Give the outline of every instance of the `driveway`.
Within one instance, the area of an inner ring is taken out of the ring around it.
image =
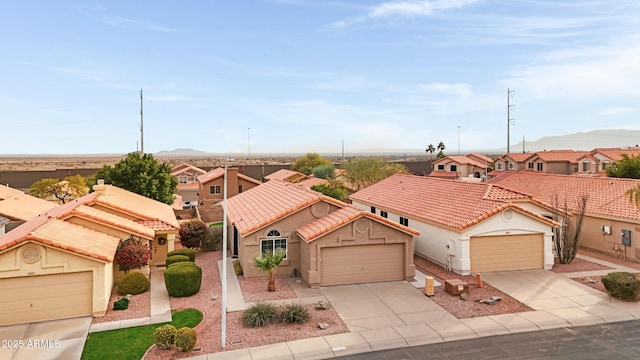
[[[76,318],[6,326],[0,327],[0,339],[2,343],[0,347],[0,359],[17,360],[80,359],[92,319],[91,317]]]

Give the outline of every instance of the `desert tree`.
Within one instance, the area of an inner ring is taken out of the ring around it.
[[[139,152],[133,152],[112,167],[105,165],[96,175],[96,179],[103,179],[106,184],[110,184],[167,204],[172,204],[174,201],[174,195],[177,191],[178,180],[171,173],[171,167],[165,163],[160,163],[154,158],[152,154],[145,154],[141,156]]]
[[[292,165],[291,169],[302,173],[306,175],[311,175],[315,167],[322,165],[332,165],[332,162],[324,158],[316,153],[307,153],[304,157],[297,159],[295,163]]]
[[[554,199],[553,219],[560,224],[555,228],[553,238],[555,256],[560,264],[568,264],[575,258],[588,202],[588,194],[579,195],[574,208],[569,209],[566,198],[561,206],[557,195]]]
[[[36,197],[48,200],[57,200],[64,204],[69,201],[84,196],[89,192],[89,188],[86,184],[86,179],[77,173],[76,175],[66,177],[61,181],[55,178],[45,178],[35,182],[30,186],[29,194]]]
[[[316,166],[312,169],[312,173],[314,177],[324,179],[333,179],[335,176],[335,172],[334,165],[332,164],[323,164],[321,165]]]
[[[317,191],[323,194],[336,199],[342,201],[347,197],[348,192],[346,188],[342,182],[334,180],[331,180],[325,183],[318,184],[311,186],[311,190]]]
[[[626,154],[622,154],[622,158],[607,167],[606,170],[607,176],[612,177],[625,178],[640,179],[640,154],[635,156],[630,156]]]
[[[362,189],[397,173],[408,173],[407,169],[404,165],[397,163],[390,163],[378,158],[372,157],[365,158],[361,158],[353,159],[344,164],[344,168],[346,171],[345,177],[347,181],[356,191]]]
[[[628,189],[625,193],[628,197],[630,202],[633,204],[640,210],[640,183],[637,183],[635,187]]]

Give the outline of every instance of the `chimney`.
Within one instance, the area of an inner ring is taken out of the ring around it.
[[[108,185],[105,185],[104,183],[104,179],[98,179],[96,184],[93,186],[93,190],[97,193],[101,194],[105,194]]]

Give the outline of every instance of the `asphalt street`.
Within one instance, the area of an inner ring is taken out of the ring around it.
[[[473,339],[365,353],[340,357],[337,359],[348,360],[380,359],[385,360],[459,359],[617,359],[640,359],[640,320],[576,327],[478,338]]]

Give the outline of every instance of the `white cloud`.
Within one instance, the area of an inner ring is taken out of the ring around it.
[[[381,18],[402,17],[408,18],[432,16],[435,12],[445,10],[461,8],[475,3],[479,0],[405,0],[401,1],[390,1],[382,3],[371,8],[366,13],[352,17],[333,23],[330,27],[336,29],[345,28],[357,24],[377,20]]]
[[[102,20],[105,24],[116,28],[127,29],[135,28],[160,32],[175,32],[176,30],[172,28],[162,26],[152,22],[125,18],[121,17],[104,17]]]

